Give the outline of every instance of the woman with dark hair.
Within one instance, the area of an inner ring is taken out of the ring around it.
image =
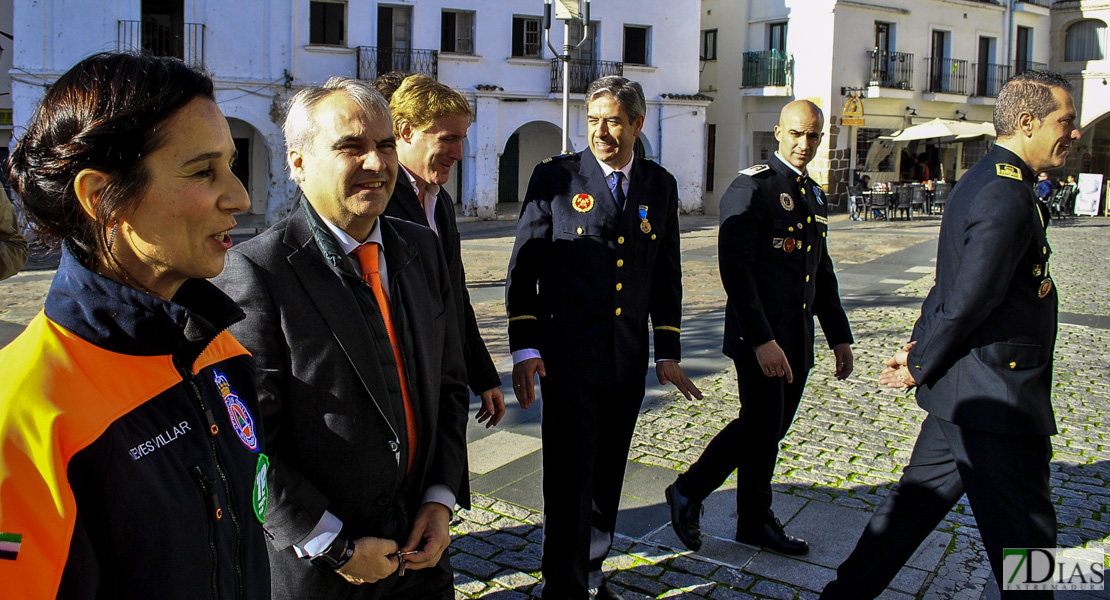
[[[41,234],[61,239],[62,257],[43,310],[0,355],[0,575],[5,597],[33,600],[43,598],[269,598],[269,570],[261,522],[265,520],[268,460],[262,452],[252,358],[226,330],[245,315],[230,299],[205,280],[221,272],[236,214],[250,207],[246,191],[230,169],[236,153],[226,121],[215,102],[212,80],[177,60],[102,53],[81,61],[52,85],[10,158],[11,183]]]

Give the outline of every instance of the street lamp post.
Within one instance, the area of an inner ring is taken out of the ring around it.
[[[570,52],[583,44],[589,37],[590,9],[590,0],[556,0],[554,18],[564,21],[564,39],[563,52],[560,54],[551,43],[550,32],[552,21],[552,0],[545,0],[543,25],[545,32],[545,40],[548,47],[555,56],[562,61],[563,72],[562,83],[562,153],[569,153],[569,118],[570,68],[569,64]],[[570,44],[570,22],[580,18],[583,22],[583,33],[582,38],[575,47]]]

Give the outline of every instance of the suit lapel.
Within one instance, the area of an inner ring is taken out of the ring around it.
[[[390,202],[395,204],[400,208],[403,215],[399,215],[408,220],[425,226],[429,226],[424,210],[407,176],[404,172],[399,172],[398,177]]]
[[[368,394],[385,420],[391,427],[398,422],[390,403],[377,401],[378,394],[384,399],[387,393],[383,386],[377,385],[384,380],[376,361],[367,360],[376,353],[368,326],[360,316],[361,309],[353,294],[336,271],[327,261],[315,240],[301,209],[286,231],[284,241],[290,251],[288,261],[293,271],[303,286],[309,299],[322,316],[328,328],[359,378]]]

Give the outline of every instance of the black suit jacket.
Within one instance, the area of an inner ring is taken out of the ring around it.
[[[404,410],[397,385],[392,356],[382,318],[365,318],[354,288],[365,285],[313,210],[304,201],[300,209],[261,235],[228,251],[226,268],[215,281],[243,307],[248,317],[232,330],[258,361],[260,404],[271,462],[270,505],[265,528],[272,540],[271,559],[275,597],[372,597],[373,585],[356,587],[296,556],[291,546],[310,532],[327,509],[339,518],[350,537],[375,536],[404,542],[427,487],[443,483],[457,494],[467,470],[465,431],[468,405],[450,276],[436,237],[428,228],[385,217],[379,219],[388,271],[391,307],[399,332],[418,422],[418,448],[412,476],[405,476],[406,439]]]
[[[724,353],[734,359],[771,340],[775,340],[783,350],[792,369],[807,371],[813,366],[814,316],[818,316],[830,347],[853,342],[850,326],[841,304],[838,283],[827,248],[828,204],[824,192],[812,179],[798,175],[775,155],[768,163],[746,169],[735,179],[722,197],[719,236],[719,261],[722,280],[727,294]]]
[[[434,216],[455,296],[455,307],[462,337],[468,384],[475,395],[500,385],[500,377],[481,336],[467,288],[461,250],[461,241],[451,197],[442,186],[438,194]],[[429,227],[425,211],[407,178],[402,172],[398,177],[398,181],[384,214]]]
[[[985,431],[1010,434],[1050,435],[1056,432],[1051,396],[1052,360],[1056,336],[1058,301],[1055,286],[1046,283],[1050,249],[1033,189],[1034,173],[1021,159],[997,144],[986,157],[965,173],[951,193],[943,216],[938,247],[936,283],[925,300],[911,339],[918,344],[909,352],[908,365],[918,385],[917,398],[921,407],[940,418],[964,426]]]
[[[641,385],[648,366],[649,315],[654,329],[655,359],[680,359],[681,271],[679,242],[677,183],[671,174],[651,160],[634,160],[624,210],[618,211],[598,161],[589,151],[545,160],[534,169],[524,201],[508,273],[506,293],[511,350],[539,349],[548,373],[595,385]]]

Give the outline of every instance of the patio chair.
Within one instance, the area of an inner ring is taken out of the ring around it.
[[[904,212],[907,219],[912,220],[913,192],[913,188],[909,186],[897,188],[894,208],[895,214],[899,219]]]
[[[952,183],[938,183],[935,187],[933,200],[929,208],[930,215],[932,213],[934,208],[939,208],[939,212],[943,214],[945,204],[952,188]]]
[[[923,187],[915,187],[912,189],[911,212],[911,219],[913,209],[919,210],[921,214],[925,214],[926,210],[928,190]]]

